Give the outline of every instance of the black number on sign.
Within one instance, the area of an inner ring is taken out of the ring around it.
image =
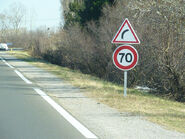
[[[119,53],[119,55],[121,55],[120,63],[124,62],[123,61],[124,56],[126,61],[126,62],[130,63],[132,60],[132,54],[131,53],[127,53],[125,56],[125,53]]]
[[[120,53],[118,54],[122,56],[120,60],[120,62],[121,64],[125,55],[125,53]]]
[[[132,54],[131,53],[127,53],[126,56],[126,62],[131,62],[132,60]],[[131,59],[128,58],[129,56],[130,58]]]

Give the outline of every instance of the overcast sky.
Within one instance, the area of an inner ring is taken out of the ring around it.
[[[14,3],[18,3],[22,4],[25,8],[26,10],[25,17],[26,17],[23,24],[25,26],[28,28],[33,28],[31,29],[37,28],[42,26],[45,27],[58,27],[61,20],[61,7],[60,0],[0,0],[0,12],[2,12],[11,8],[11,5]]]

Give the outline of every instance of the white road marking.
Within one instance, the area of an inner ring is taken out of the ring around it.
[[[14,67],[12,66],[4,60],[3,61],[4,63],[11,68],[14,69]]]
[[[60,113],[61,117],[62,116],[70,123],[82,134],[87,138],[92,139],[97,139],[97,137],[90,131],[85,127],[78,121],[73,117],[64,109],[58,104],[53,100],[46,94],[41,90],[37,88],[34,88],[35,91],[44,99],[56,110]]]
[[[84,126],[78,121],[73,117],[64,109],[53,100],[41,90],[37,88],[34,88],[35,91],[44,99],[56,110],[59,112],[61,116],[62,116],[70,123],[83,135],[87,138],[90,139],[97,139],[96,135],[95,135]],[[28,84],[32,84],[32,82],[25,78],[19,71],[15,70],[14,71],[15,73]],[[11,68],[15,68],[12,66],[8,63],[1,57],[0,57],[3,62]]]
[[[8,66],[13,69],[15,68],[8,63],[1,57],[1,60]]]
[[[32,84],[32,82],[25,78],[19,71],[15,70],[14,71],[15,73],[28,84]]]

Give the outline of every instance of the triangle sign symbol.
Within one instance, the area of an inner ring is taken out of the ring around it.
[[[114,37],[112,41],[112,43],[119,44],[140,44],[140,41],[131,25],[128,19],[126,18],[124,22],[122,24],[118,31]]]

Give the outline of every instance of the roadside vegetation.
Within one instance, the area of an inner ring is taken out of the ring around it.
[[[174,130],[185,133],[185,103],[182,103],[162,98],[160,96],[156,96],[148,92],[138,90],[129,88],[128,91],[128,95],[125,99],[123,96],[123,85],[121,85],[103,80],[97,77],[88,74],[84,74],[78,70],[72,70],[72,69],[55,65],[43,60],[44,59],[38,59],[31,56],[28,52],[23,52],[13,51],[9,53],[17,57],[22,60],[29,62],[29,63],[44,69],[56,75],[62,79],[81,89],[84,93],[86,95],[90,97],[95,99],[101,103],[108,105],[113,108],[119,109],[120,113],[126,114],[125,112],[130,116],[141,116],[141,117],[161,125],[169,129]]]
[[[84,73],[93,75],[114,83],[123,84],[123,72],[115,68],[112,61],[112,53],[117,46],[110,44],[112,38],[121,24],[124,18],[128,18],[134,27],[141,41],[140,45],[135,46],[138,51],[140,56],[139,63],[133,70],[129,71],[129,78],[128,83],[129,87],[133,87],[137,85],[143,86],[147,86],[153,89],[153,94],[160,95],[172,99],[183,102],[185,101],[185,64],[184,60],[185,58],[184,31],[185,20],[184,16],[185,10],[182,0],[175,1],[175,0],[168,1],[164,0],[156,1],[151,0],[142,2],[131,0],[112,1],[104,0],[105,1],[95,0],[93,1],[86,0],[82,1],[75,1],[69,4],[69,8],[65,13],[65,19],[66,23],[63,29],[47,38],[45,34],[41,35],[34,40],[35,43],[32,49],[32,55],[41,57],[52,63],[73,69],[77,69]],[[45,38],[49,39],[47,42]]]
[[[23,14],[18,14],[18,16],[9,16],[10,12],[0,14],[1,39],[5,42],[13,42],[15,47],[23,47],[28,50],[29,50],[32,56],[42,58],[50,62],[61,66],[79,70],[83,73],[92,75],[113,83],[123,84],[123,79],[124,73],[116,68],[113,64],[112,59],[112,54],[117,46],[112,44],[111,41],[114,35],[124,19],[128,18],[136,31],[141,41],[141,44],[135,46],[139,53],[140,58],[137,66],[133,70],[129,71],[128,76],[129,77],[128,84],[129,87],[134,87],[138,85],[142,86],[146,86],[153,89],[151,93],[185,103],[185,47],[184,43],[185,37],[185,20],[184,16],[185,10],[183,0],[152,0],[146,1],[124,0],[73,0],[72,2],[62,1],[61,2],[65,8],[65,24],[57,31],[47,28],[39,29],[35,31],[28,31],[25,29],[21,28],[21,22],[23,19]],[[23,9],[21,11],[20,5],[16,5],[11,9],[16,13],[22,13]],[[18,17],[14,20],[10,20],[14,17]]]

